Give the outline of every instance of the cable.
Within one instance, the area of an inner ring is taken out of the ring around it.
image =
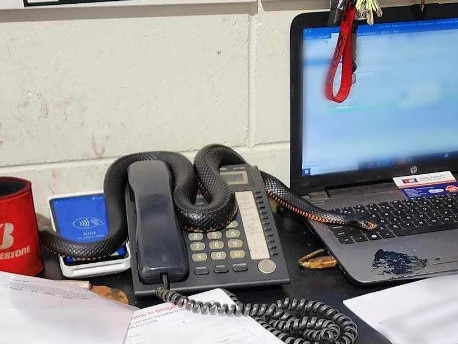
[[[332,307],[320,302],[303,299],[286,298],[271,304],[245,304],[239,301],[235,295],[228,291],[224,290],[235,304],[230,305],[217,302],[203,302],[194,300],[163,287],[159,287],[155,294],[165,302],[170,302],[179,307],[195,313],[234,316],[251,316],[266,329],[287,344],[354,344],[357,338],[357,326],[350,318]],[[294,312],[300,315],[294,316]]]

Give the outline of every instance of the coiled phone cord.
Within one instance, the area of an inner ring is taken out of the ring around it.
[[[357,326],[350,318],[337,310],[321,302],[287,298],[271,304],[245,304],[239,301],[236,296],[228,291],[224,290],[235,303],[231,305],[215,302],[202,302],[191,299],[165,287],[159,287],[155,294],[165,302],[170,302],[179,307],[196,313],[207,314],[215,314],[233,316],[251,316],[266,329],[287,344],[353,344],[357,338]],[[294,316],[292,312],[302,313],[299,317]]]

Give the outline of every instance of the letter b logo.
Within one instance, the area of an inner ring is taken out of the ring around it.
[[[0,250],[3,250],[8,248],[12,246],[14,242],[14,237],[12,236],[13,230],[14,232],[14,227],[12,223],[3,223],[5,224],[0,224]]]

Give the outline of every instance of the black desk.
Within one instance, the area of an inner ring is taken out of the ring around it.
[[[304,270],[297,265],[297,260],[305,254],[321,247],[309,230],[296,218],[290,215],[276,215],[276,221],[289,270],[291,278],[291,284],[277,287],[236,290],[232,290],[242,302],[270,303],[285,297],[305,298],[324,302],[350,316],[358,325],[359,336],[357,342],[363,344],[385,344],[390,343],[349,311],[343,304],[343,300],[382,289],[379,287],[363,288],[352,285],[338,268],[322,270]],[[160,301],[154,297],[139,299],[133,299],[133,294],[130,270],[123,273],[113,275],[94,278],[90,281],[95,285],[107,285],[124,291],[128,296],[131,304],[141,308],[156,304]],[[40,277],[59,279],[63,279],[56,257],[44,252],[45,268]]]

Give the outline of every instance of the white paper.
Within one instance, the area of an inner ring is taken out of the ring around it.
[[[126,305],[106,299],[86,289],[52,280],[0,272],[0,344],[22,344],[26,343],[43,344],[151,344],[161,343],[212,344],[282,344],[283,342],[266,330],[250,317],[232,317],[216,315],[202,315],[181,309],[169,302],[139,310],[135,307]],[[214,289],[191,297],[197,300],[204,301],[216,301],[229,304],[234,303],[222,289]]]
[[[363,320],[384,335],[394,344],[458,344],[458,274],[431,278],[418,281],[372,293],[344,301],[345,305]]]
[[[22,8],[24,7],[23,2],[23,0],[0,0],[0,10],[3,9],[13,9]]]
[[[57,281],[0,272],[0,344],[22,344],[26,343],[43,344],[82,344],[120,344],[124,341],[130,319],[137,308],[108,300],[88,290],[68,285],[64,285]]]
[[[181,309],[171,304],[166,303],[136,311],[129,327],[125,344],[146,344],[161,343],[176,344],[216,344],[220,343],[229,344],[282,344],[283,342],[266,330],[250,317],[231,317],[219,315],[204,315]],[[229,304],[233,303],[226,293],[220,289],[215,289],[210,291],[195,295],[191,298],[202,301],[216,301]]]

